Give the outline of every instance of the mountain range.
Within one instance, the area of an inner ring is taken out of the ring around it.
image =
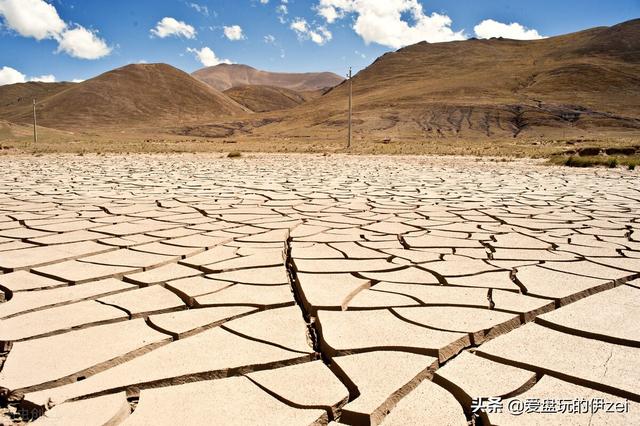
[[[609,27],[600,27],[566,35],[531,41],[521,41],[497,38],[432,44],[422,42],[383,55],[353,77],[354,135],[358,138],[434,141],[444,138],[552,138],[569,135],[605,138],[640,134],[640,19]],[[52,128],[76,131],[123,127],[164,129],[168,132],[208,137],[280,138],[293,141],[314,138],[334,139],[343,137],[347,116],[348,83],[333,73],[272,73],[241,65],[220,65],[199,70],[190,75],[166,64],[135,64],[113,70],[81,83],[26,83],[0,87],[0,120],[27,124],[31,118],[31,100],[37,97],[39,124]]]

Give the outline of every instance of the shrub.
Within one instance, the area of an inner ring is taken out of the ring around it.
[[[238,158],[242,156],[241,152],[237,151],[231,151],[233,152],[229,152],[227,156],[229,158]]]
[[[565,165],[569,167],[586,167],[586,161],[583,160],[585,159],[580,159],[577,157],[571,156],[565,161]]]

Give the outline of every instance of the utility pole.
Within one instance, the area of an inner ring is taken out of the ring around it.
[[[34,143],[38,144],[37,143],[37,128],[36,109],[36,101],[37,100],[33,99],[33,131]]]
[[[352,70],[349,66],[348,80],[349,86],[349,93],[348,116],[348,134],[347,149],[349,149],[351,145],[352,135]]]

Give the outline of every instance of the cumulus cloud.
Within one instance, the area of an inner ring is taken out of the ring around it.
[[[20,83],[24,83],[28,81],[35,82],[46,82],[48,83],[57,81],[56,80],[55,76],[51,74],[27,78],[27,76],[19,71],[13,68],[7,66],[3,66],[0,70],[0,86],[4,85]]]
[[[83,79],[74,79],[70,81],[73,83],[80,83],[86,81]]]
[[[67,25],[59,16],[54,6],[49,4],[42,0],[0,0],[0,13],[4,18],[6,26],[24,37],[32,37],[38,40],[50,38],[55,38],[64,31]]]
[[[223,26],[224,34],[229,40],[235,41],[242,40],[245,38],[242,28],[238,25],[233,25],[231,26]]]
[[[290,28],[292,29],[298,33],[307,33],[309,30],[308,24],[306,20],[302,18],[297,18],[291,23]]]
[[[171,17],[165,17],[157,23],[155,28],[151,29],[150,32],[155,36],[162,38],[173,36],[178,37],[183,37],[189,39],[194,39],[196,35],[196,31],[194,27],[182,21],[179,21]]]
[[[108,55],[112,49],[107,45],[105,41],[99,38],[96,33],[81,26],[77,26],[64,32],[59,42],[58,52],[64,52],[73,57],[84,59],[97,59]]]
[[[304,18],[296,18],[290,23],[290,28],[295,31],[299,40],[310,40],[319,45],[323,45],[332,39],[332,34],[325,26],[316,26],[312,28]]]
[[[355,15],[354,30],[367,44],[372,42],[393,48],[397,48],[422,41],[435,42],[462,40],[466,38],[463,31],[454,31],[451,27],[452,21],[447,15],[436,13],[429,15],[425,14],[422,5],[416,0],[320,0],[316,7],[317,13],[321,16],[330,24],[351,14]]]
[[[267,44],[273,44],[277,41],[276,40],[275,36],[268,34],[263,37],[264,42]]]
[[[503,23],[490,19],[488,19],[483,21],[474,27],[474,31],[477,36],[485,39],[495,37],[502,37],[510,39],[523,40],[530,40],[544,38],[534,29],[529,29],[516,22],[508,24]]]
[[[317,9],[319,15],[321,16],[330,24],[334,22],[338,19],[343,17],[344,15],[343,13],[338,11],[339,10],[332,6],[322,6]]]
[[[6,27],[25,37],[31,37],[37,40],[52,39],[58,42],[58,52],[63,51],[74,57],[85,59],[97,59],[109,54],[112,50],[105,41],[98,37],[96,31],[87,29],[80,25],[70,25],[61,19],[54,6],[42,0],[0,0],[0,14]]]
[[[0,86],[3,85],[19,83],[24,83],[26,80],[26,76],[20,72],[12,68],[7,66],[3,66],[0,70]]]
[[[217,57],[213,50],[208,47],[204,47],[200,49],[192,48],[187,48],[187,52],[193,53],[200,62],[205,66],[213,66],[221,64],[231,64],[232,62],[227,59],[221,59]]]
[[[38,82],[52,83],[56,81],[56,80],[55,76],[51,74],[46,74],[48,75],[44,75],[30,78],[29,81]]]

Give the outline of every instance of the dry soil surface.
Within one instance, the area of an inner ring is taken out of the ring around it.
[[[600,169],[579,170],[544,166],[530,162],[496,163],[457,158],[278,155],[253,155],[235,159],[200,155],[62,156],[0,156],[0,285],[5,301],[0,304],[0,341],[5,352],[0,377],[5,423],[35,420],[35,424],[85,425],[264,424],[465,424],[478,420],[486,424],[638,424],[640,420],[640,180],[637,172]],[[502,398],[503,411],[472,408],[474,398]],[[618,404],[620,413],[607,413],[608,404]],[[528,411],[516,417],[508,408]]]

